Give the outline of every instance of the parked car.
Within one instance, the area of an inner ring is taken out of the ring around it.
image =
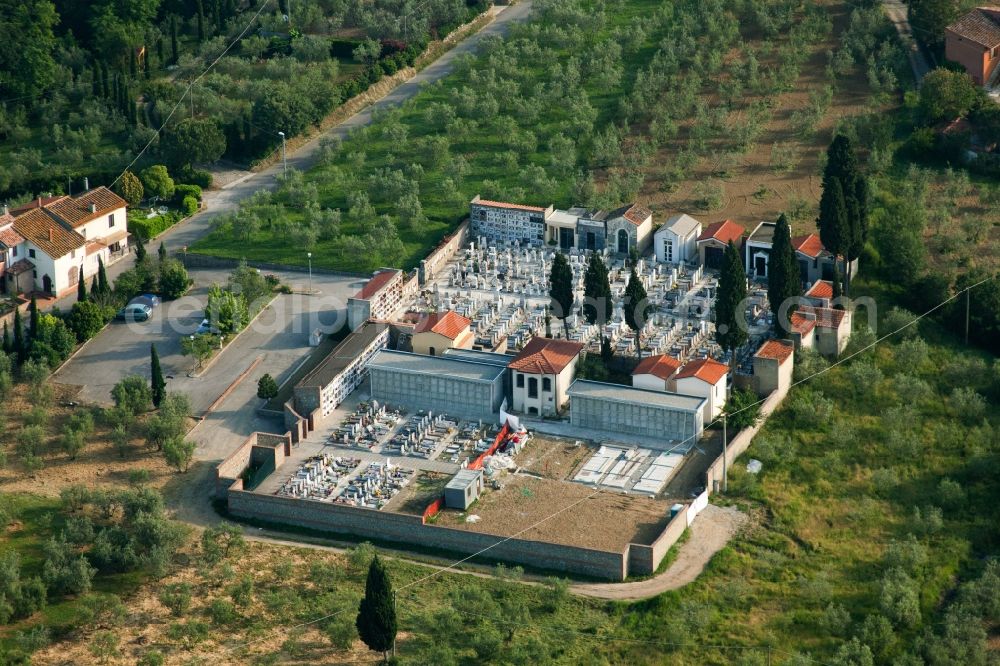
[[[201,323],[195,332],[196,335],[211,334],[215,335],[219,335],[220,333],[219,329],[211,325],[210,321],[207,319],[203,319]]]
[[[151,307],[142,303],[130,303],[119,310],[116,316],[117,320],[141,322],[148,320],[153,312]]]
[[[148,293],[139,295],[133,298],[129,303],[140,303],[148,306],[152,309],[158,307],[161,302],[160,298],[157,295]]]

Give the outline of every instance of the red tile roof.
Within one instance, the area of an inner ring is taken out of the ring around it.
[[[677,380],[694,377],[710,384],[715,384],[727,374],[729,370],[729,366],[710,358],[692,361],[683,366],[676,376]]]
[[[355,294],[354,298],[364,300],[370,299],[374,296],[392,280],[401,271],[397,270],[385,270],[377,273]]]
[[[536,336],[531,339],[512,361],[507,366],[514,370],[531,374],[558,374],[578,356],[583,348],[583,344],[566,340],[545,338]]]
[[[809,298],[826,299],[833,299],[833,284],[831,281],[821,280],[817,280],[804,295]]]
[[[65,195],[55,195],[57,196],[39,197],[32,201],[17,207],[10,209],[10,213],[16,217],[21,215],[33,209],[40,208],[68,197]]]
[[[78,227],[96,218],[127,206],[126,201],[107,188],[102,186],[88,191],[81,195],[73,198],[65,197],[46,205],[45,209],[55,216],[73,227]]]
[[[731,242],[735,243],[740,240],[745,232],[744,228],[736,223],[728,219],[723,221],[714,223],[707,227],[698,238],[698,242],[713,239],[724,244]]]
[[[947,27],[946,29],[965,39],[990,49],[1000,45],[1000,8],[980,7],[972,10]]]
[[[793,354],[794,346],[790,342],[773,339],[765,342],[755,354],[756,358],[777,360],[779,365],[784,363]]]
[[[647,357],[641,360],[632,373],[632,376],[644,374],[650,374],[667,381],[681,366],[680,361],[672,357],[660,354]]]
[[[800,306],[797,312],[807,315],[811,314],[815,316],[816,326],[824,328],[839,328],[846,314],[845,310],[824,307],[804,306]]]
[[[453,340],[459,337],[471,325],[471,320],[451,310],[440,313],[431,313],[425,316],[416,326],[413,334],[417,334],[429,331],[443,336]]]
[[[479,199],[480,200],[475,200],[471,203],[489,207],[511,209],[535,212],[543,212],[547,209],[541,207],[510,203]]]
[[[807,235],[794,238],[791,241],[793,248],[798,252],[812,258],[817,258],[825,249],[819,237],[815,234],[811,233]]]
[[[608,219],[615,219],[622,218],[637,226],[642,224],[651,214],[650,210],[636,203],[631,203],[612,211],[608,215]]]
[[[814,328],[816,323],[814,319],[805,316],[795,311],[790,318],[791,330],[804,336],[806,334]]]
[[[85,239],[79,234],[67,229],[46,213],[44,209],[36,208],[16,218],[13,229],[26,240],[32,243],[53,259],[58,259],[68,254],[73,250],[84,247],[86,243]]]
[[[7,248],[12,248],[24,241],[24,238],[15,231],[12,226],[9,226],[0,230],[0,243]]]

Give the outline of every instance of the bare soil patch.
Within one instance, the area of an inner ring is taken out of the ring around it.
[[[595,449],[585,442],[577,446],[575,440],[551,438],[532,433],[532,437],[528,444],[515,459],[521,470],[539,474],[547,479],[560,480],[571,480],[577,467],[582,464],[593,454]]]

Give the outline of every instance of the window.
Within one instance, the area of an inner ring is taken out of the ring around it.
[[[429,354],[430,356],[434,356],[436,355],[436,351],[435,347],[429,347]]]
[[[109,228],[115,227],[115,223],[114,214],[110,214],[108,219],[109,223]]]
[[[551,392],[552,388],[551,383],[552,385],[551,378],[545,377],[542,381],[542,390],[546,392]]]
[[[533,377],[529,378],[528,387],[528,398],[538,398],[538,379]]]
[[[665,256],[667,262],[673,262],[673,242],[668,239],[665,243]]]
[[[18,248],[16,245],[13,249],[12,256],[17,257],[18,255]]]
[[[516,387],[519,388],[524,388],[524,375],[517,372],[516,377]]]
[[[31,248],[33,249],[29,249],[29,257],[32,258],[36,258],[36,253],[35,249]]]

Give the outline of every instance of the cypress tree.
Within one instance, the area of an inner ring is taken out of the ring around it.
[[[87,292],[85,280],[84,275],[83,266],[81,265],[79,269],[79,277],[78,284],[77,301],[81,303],[87,301]]]
[[[611,290],[609,280],[608,270],[601,257],[598,253],[592,252],[589,258],[584,278],[584,290],[585,302],[583,308],[583,313],[588,323],[603,325],[610,319],[613,307]]]
[[[2,349],[5,354],[10,354],[13,350],[8,324],[6,321],[4,321],[3,328]]]
[[[820,201],[820,208],[818,222],[821,240],[825,248],[837,257],[846,256],[851,244],[851,232],[849,224],[847,207],[840,179],[835,178],[824,184],[824,188]]]
[[[177,64],[179,57],[179,44],[177,18],[176,15],[172,14],[170,22],[171,38],[171,52],[172,58],[171,60],[172,64]]]
[[[823,239],[824,245],[832,252],[843,257],[847,263],[859,258],[867,239],[868,223],[868,188],[866,178],[861,172],[851,140],[846,135],[837,135],[830,144],[827,153],[827,161],[823,177],[824,197],[828,190],[833,188],[833,183],[838,181],[844,202],[844,219],[839,238],[840,246],[835,250]],[[831,219],[823,220],[823,203],[821,198],[821,218],[819,222],[822,239],[824,225],[840,225],[841,221]],[[850,268],[848,263],[844,278],[848,287],[850,282]]]
[[[550,296],[552,300],[552,307],[556,312],[556,316],[563,321],[566,339],[569,339],[568,317],[572,312],[574,299],[573,288],[573,277],[572,270],[564,254],[558,251],[553,260],[550,275]]]
[[[28,330],[29,340],[33,340],[38,335],[39,325],[39,314],[36,297],[33,294],[29,306],[29,332]]]
[[[97,277],[99,294],[106,296],[112,292],[111,291],[110,285],[108,280],[105,266],[102,257],[99,256],[99,265]]]
[[[397,620],[391,582],[385,567],[377,556],[372,559],[367,576],[365,595],[360,603],[356,623],[359,636],[371,650],[383,653],[383,658],[387,659],[389,651],[393,646],[397,630]]]
[[[168,258],[168,254],[164,244],[161,240],[158,250],[158,258],[160,262],[164,261]]]
[[[130,46],[129,71],[129,75],[132,80],[136,79],[138,75],[138,61],[136,53],[134,48]]]
[[[731,241],[727,246],[721,270],[716,300],[716,341],[725,349],[733,353],[731,364],[735,367],[736,359],[735,350],[747,342],[748,335],[744,312],[747,289],[746,273],[738,251]]]
[[[215,21],[217,33],[224,34],[224,24],[225,18],[222,11],[222,4],[220,0],[213,0],[213,17]]]
[[[99,99],[102,95],[101,84],[100,63],[99,61],[94,61],[92,69],[92,96]]]
[[[610,338],[602,335],[600,351],[601,357],[606,367],[612,362],[614,355],[614,351],[612,347]]]
[[[90,291],[91,295],[95,296],[99,295],[99,288],[98,277],[96,273],[92,279]]]
[[[142,238],[140,234],[135,234],[135,247],[136,263],[140,262],[144,260],[147,254]]]
[[[647,320],[650,308],[647,298],[647,293],[636,271],[635,262],[631,267],[629,281],[625,289],[623,298],[625,321],[628,327],[634,332],[637,356],[641,358],[640,339],[640,333]]]
[[[801,295],[801,278],[790,236],[790,228],[786,217],[783,213],[777,221],[768,263],[768,297],[774,317],[775,333],[788,337],[791,328],[786,325],[796,307],[794,303],[788,308],[785,317],[778,316],[782,304]]]
[[[23,364],[27,357],[27,348],[25,342],[20,308],[15,308],[13,342],[14,351],[16,355],[19,364]]]
[[[159,407],[166,394],[166,386],[155,344],[151,344],[150,350],[151,364],[151,383],[152,399],[154,406]]]
[[[197,0],[197,38],[199,43],[202,43],[205,39],[205,29],[204,24],[205,22],[204,9],[202,0]]]
[[[156,46],[156,51],[157,63],[159,67],[163,67],[165,60],[164,44],[164,40],[162,36],[157,39]]]

